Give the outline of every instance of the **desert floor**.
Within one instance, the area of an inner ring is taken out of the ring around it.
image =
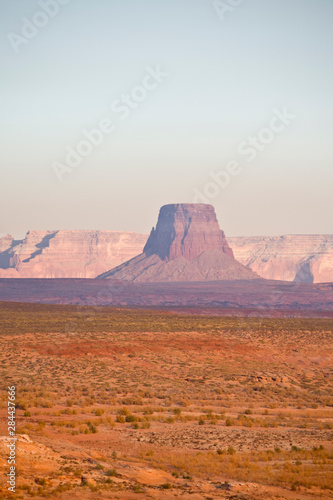
[[[0,445],[1,480],[0,498],[123,499],[255,499],[333,499],[333,469],[332,320],[303,318],[244,318],[178,314],[166,311],[134,310],[119,308],[0,303],[1,374]],[[9,386],[16,387],[16,494],[7,492],[7,411]]]

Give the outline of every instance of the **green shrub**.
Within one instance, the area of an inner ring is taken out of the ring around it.
[[[123,407],[125,408],[121,408],[118,412],[118,415],[123,415],[125,416],[130,414],[131,412],[127,409],[129,408]]]
[[[117,472],[116,469],[112,468],[114,469],[110,469],[106,471],[106,475],[109,477],[115,477],[117,476]]]
[[[90,430],[91,433],[97,433],[98,431],[95,425],[94,425],[90,422],[87,423],[88,427],[88,434]]]
[[[125,421],[128,422],[137,422],[137,420],[138,420],[136,416],[132,414],[127,414],[125,418]]]
[[[165,483],[161,485],[161,488],[164,489],[172,489],[172,485],[169,483]]]

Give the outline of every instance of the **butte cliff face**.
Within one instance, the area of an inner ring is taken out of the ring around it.
[[[211,205],[201,204],[172,204],[163,206],[160,211],[157,226],[153,228],[144,249],[144,253],[148,256],[155,254],[163,260],[169,261],[182,257],[189,261],[191,261],[200,255],[203,251],[217,249],[233,258],[233,252],[229,246],[224,234],[219,226],[214,209]]]
[[[99,276],[99,278],[110,278],[122,280],[142,282],[149,281],[192,281],[215,280],[252,279],[260,278],[256,274],[236,261],[224,235],[219,226],[213,206],[202,204],[173,204],[163,206],[160,211],[156,228],[153,228],[142,253],[129,261]]]
[[[199,210],[207,205],[196,205],[197,211],[190,213],[189,205],[182,205],[183,210],[161,212],[158,226],[152,232],[148,240],[148,235],[129,232],[74,230],[44,231],[29,231],[24,239],[18,240],[9,235],[0,238],[0,278],[94,278],[138,255],[144,250],[146,256],[156,257],[163,264],[168,261],[168,267],[161,271],[170,270],[174,266],[181,275],[180,261],[185,273],[193,276],[194,268],[187,265],[197,259],[198,266],[203,266],[202,261],[207,260],[209,253],[199,257],[204,248],[209,248],[210,254],[219,251],[217,259],[211,258],[210,276],[215,266],[218,275],[218,261],[232,256],[230,246],[236,259],[233,263],[229,260],[229,274],[237,261],[260,276],[267,279],[314,283],[333,282],[333,235],[302,235],[231,237],[226,241],[223,232],[219,229],[214,212],[210,209]],[[197,269],[196,274],[200,281],[201,271]]]

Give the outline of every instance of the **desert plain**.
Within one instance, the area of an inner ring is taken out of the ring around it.
[[[179,498],[196,500],[227,499],[241,500],[270,499],[333,499],[332,318],[270,318],[220,316],[198,311],[174,311],[137,308],[12,303],[4,302],[0,305],[1,336],[1,368],[0,453],[1,469],[0,498],[123,499],[164,499]],[[7,491],[7,387],[16,386],[17,482],[15,495]]]

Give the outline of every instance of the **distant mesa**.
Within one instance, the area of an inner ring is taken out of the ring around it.
[[[229,246],[223,231],[220,229],[213,206],[204,204],[171,204],[163,206],[160,210],[157,225],[152,230],[142,253],[136,257],[97,277],[103,279],[108,278],[138,282],[189,281],[201,281],[247,279],[259,279],[258,275],[235,260],[232,250]]]
[[[223,232],[219,228],[213,208],[208,205],[196,205],[195,213],[190,213],[192,205],[181,205],[182,210],[176,209],[179,205],[168,205],[161,210],[162,218],[150,235],[126,231],[82,230],[30,230],[23,239],[17,239],[10,235],[0,237],[0,278],[94,278],[110,271],[142,253],[147,257],[158,256],[158,262],[168,263],[168,269],[175,265],[174,258],[181,258],[187,273],[193,275],[193,265],[190,270],[187,263],[193,263],[196,258],[200,259],[201,271],[203,266],[202,262],[209,254],[200,257],[200,253],[220,251],[218,259],[225,260],[225,256],[235,257],[236,261],[264,279],[312,283],[322,283],[333,282],[333,234],[266,236],[250,236],[228,237],[226,242]],[[196,272],[200,279],[202,272]]]
[[[0,278],[94,278],[105,271],[126,261],[141,252],[147,240],[147,235],[121,231],[117,232],[109,231],[77,230],[57,230],[55,231],[29,231],[23,240],[16,240],[10,235],[0,238]]]

